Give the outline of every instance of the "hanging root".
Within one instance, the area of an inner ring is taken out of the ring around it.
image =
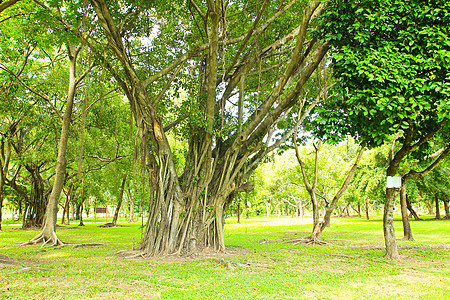
[[[57,236],[55,232],[52,232],[52,234],[50,238],[46,238],[43,232],[42,232],[28,242],[21,243],[20,245],[34,245],[42,243],[42,247],[46,246],[55,247],[59,246],[63,246],[66,244],[60,240]]]

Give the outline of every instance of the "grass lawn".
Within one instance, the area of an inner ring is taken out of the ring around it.
[[[141,234],[140,223],[122,223],[123,227],[99,228],[100,223],[86,223],[85,228],[72,225],[58,228],[57,233],[63,241],[71,243],[102,243],[102,246],[75,248],[71,246],[52,248],[36,246],[18,246],[19,242],[25,242],[37,234],[36,230],[25,231],[17,229],[12,225],[4,225],[0,237],[0,299],[266,299],[450,299],[450,221],[411,221],[415,242],[398,240],[402,258],[396,262],[383,258],[384,253],[381,217],[370,220],[354,218],[332,218],[332,227],[326,229],[322,236],[329,244],[322,246],[297,245],[267,241],[307,235],[312,228],[309,218],[283,218],[279,219],[244,219],[237,225],[235,220],[228,220],[225,229],[225,238],[228,249],[226,254],[189,258],[157,258],[149,260],[137,260],[125,259],[114,254],[120,250],[131,250],[134,241],[138,244]],[[402,238],[401,220],[397,217],[395,224],[397,237]]]

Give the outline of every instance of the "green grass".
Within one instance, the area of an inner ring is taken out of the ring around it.
[[[42,248],[38,246],[19,246],[18,242],[25,242],[37,234],[36,230],[21,231],[10,225],[3,226],[4,232],[0,232],[0,253],[21,261],[21,265],[10,265],[0,264],[0,299],[221,299],[450,299],[450,236],[449,221],[411,221],[415,242],[398,241],[402,258],[396,262],[384,258],[382,227],[381,218],[371,220],[352,218],[335,218],[323,234],[323,238],[330,243],[325,246],[313,246],[276,243],[258,243],[263,239],[268,240],[307,235],[312,228],[309,219],[284,218],[280,219],[242,219],[240,224],[228,219],[225,229],[225,237],[229,255],[224,260],[245,263],[234,267],[221,263],[221,257],[206,257],[195,259],[177,259],[126,260],[113,254],[120,250],[131,250],[134,239],[138,244],[141,234],[140,223],[121,223],[125,227],[107,228],[97,228],[103,222],[89,223],[84,227],[73,225],[58,228],[58,236],[64,241],[72,243],[104,243],[99,247],[73,248],[69,246],[60,248]],[[397,218],[394,223],[398,239],[402,234],[401,221]]]

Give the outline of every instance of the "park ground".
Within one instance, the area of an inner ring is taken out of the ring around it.
[[[238,225],[235,219],[229,219],[225,228],[227,253],[205,253],[200,256],[169,257],[146,259],[134,259],[124,258],[139,241],[142,232],[141,223],[120,223],[123,227],[99,228],[100,223],[87,222],[85,228],[74,225],[58,227],[57,233],[62,240],[71,244],[64,247],[19,246],[19,243],[29,241],[39,230],[21,230],[13,225],[4,225],[0,237],[0,299],[450,299],[450,232],[448,220],[411,221],[415,242],[403,241],[400,217],[395,219],[395,227],[401,258],[395,261],[384,258],[384,245],[381,217],[376,217],[370,220],[355,218],[342,218],[332,219],[332,226],[321,235],[328,244],[322,246],[287,243],[291,239],[307,235],[311,229],[310,218],[244,219]]]

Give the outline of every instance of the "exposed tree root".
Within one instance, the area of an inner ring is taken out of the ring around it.
[[[113,223],[107,223],[105,224],[97,226],[101,228],[117,227],[124,227],[124,225],[116,225],[118,224],[114,225]]]
[[[291,243],[295,245],[301,244],[312,245],[318,245],[322,246],[323,245],[327,245],[328,243],[321,239],[314,237],[309,236],[307,237],[299,238],[284,242],[285,243]]]
[[[103,246],[106,244],[96,243],[83,243],[81,244],[76,244],[72,245],[72,248],[91,247],[94,247]]]
[[[327,245],[328,243],[321,239],[310,236],[306,237],[300,237],[279,239],[267,240],[263,239],[257,243],[263,244],[264,243],[281,243],[285,244],[290,243],[294,245],[302,244],[311,245]]]
[[[221,265],[230,269],[243,268],[256,267],[269,268],[270,266],[271,265],[258,263],[242,262],[229,260],[222,258],[216,258],[211,260],[214,261]]]
[[[115,255],[122,257],[126,259],[137,259],[135,258],[145,259],[146,257],[145,253],[143,251],[137,250],[121,250],[117,252],[116,251]]]
[[[66,244],[60,240],[57,236],[55,232],[52,232],[52,236],[50,238],[46,238],[43,232],[41,232],[41,233],[29,241],[19,244],[24,246],[27,245],[34,245],[42,243],[42,247],[46,246],[55,247],[59,246],[63,246]]]

